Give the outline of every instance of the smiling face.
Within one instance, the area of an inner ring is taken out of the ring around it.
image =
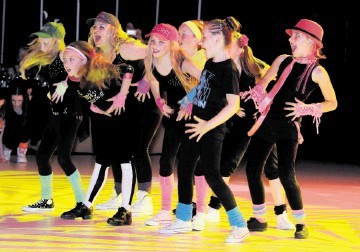
[[[166,55],[170,54],[170,43],[172,43],[168,40],[163,40],[154,35],[152,35],[149,40],[148,43],[150,51],[153,57],[154,58],[158,58],[163,57]]]
[[[69,76],[76,77],[80,77],[78,74],[81,67],[82,66],[86,63],[86,59],[79,54],[79,52],[67,48],[64,52],[62,57],[64,66]]]

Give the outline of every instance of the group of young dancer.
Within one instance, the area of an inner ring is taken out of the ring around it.
[[[287,31],[292,54],[278,56],[271,65],[255,57],[249,43],[249,38],[240,32],[240,22],[232,16],[208,21],[192,20],[183,22],[178,29],[171,24],[161,23],[154,26],[150,33],[145,36],[147,43],[133,38],[124,32],[117,17],[107,12],[101,12],[94,18],[88,19],[89,31],[88,41],[77,41],[64,45],[65,30],[63,24],[56,22],[48,22],[34,35],[20,64],[22,79],[27,79],[27,72],[34,68],[39,69],[48,82],[51,117],[43,133],[36,155],[41,187],[41,200],[23,207],[23,212],[52,211],[55,207],[52,184],[53,174],[50,160],[56,149],[58,156],[58,161],[73,189],[76,206],[60,216],[64,219],[91,219],[93,215],[93,206],[107,179],[110,165],[114,175],[114,196],[107,202],[96,205],[96,209],[114,209],[115,214],[106,221],[112,226],[131,225],[133,213],[142,214],[153,214],[151,190],[153,173],[149,147],[162,121],[165,130],[160,161],[159,179],[161,192],[161,210],[146,221],[145,225],[160,226],[159,233],[170,234],[205,230],[207,222],[220,222],[219,210],[222,205],[225,209],[231,230],[226,239],[226,243],[240,243],[254,231],[263,231],[267,230],[265,195],[262,174],[265,170],[273,200],[278,229],[295,230],[294,237],[300,239],[308,238],[308,229],[305,223],[305,213],[300,188],[296,180],[295,163],[298,145],[303,141],[300,130],[300,119],[304,116],[313,116],[318,128],[322,113],[335,110],[337,106],[336,96],[328,73],[318,61],[326,57],[322,54],[323,28],[312,20],[302,19]],[[71,154],[80,124],[85,117],[90,117],[95,164],[88,188],[84,191],[79,171],[72,162]],[[247,221],[241,212],[229,185],[230,178],[244,157],[247,151],[246,174],[252,202],[253,216]],[[324,99],[316,103],[306,104],[306,100],[315,88],[319,87]],[[177,201],[174,218],[172,214],[172,197],[175,186],[174,170],[177,162]],[[289,220],[286,199],[290,206],[295,225]],[[193,205],[194,184],[196,193],[196,212]],[[132,201],[137,184],[137,203]],[[212,195],[208,203],[209,187]],[[109,145],[107,141],[113,141],[115,145]]]

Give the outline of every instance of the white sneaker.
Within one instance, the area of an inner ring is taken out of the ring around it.
[[[27,163],[26,152],[27,154],[27,148],[17,148],[17,162],[20,163]]]
[[[13,150],[9,149],[3,145],[4,157],[6,161],[10,161],[12,151]]]
[[[27,163],[27,158],[23,156],[17,156],[17,163]]]
[[[246,238],[251,235],[247,227],[242,227],[232,226],[232,230],[230,234],[226,239],[226,243],[240,243]]]
[[[207,221],[207,214],[206,214],[202,212],[197,212],[197,214],[193,217],[192,224],[192,229],[196,231],[203,231],[205,229]]]
[[[282,230],[294,230],[295,228],[294,224],[289,220],[288,216],[286,211],[285,210],[282,214],[278,215],[277,216],[277,223],[276,228]]]
[[[133,204],[132,209],[132,213],[136,215],[137,214],[153,214],[153,209],[152,196],[148,193],[144,191],[138,191],[138,200]]]
[[[164,224],[167,224],[171,222],[172,220],[172,216],[170,211],[163,210],[159,210],[161,211],[156,215],[150,219],[149,219],[145,221],[145,225],[152,226],[156,226]]]
[[[191,232],[192,230],[192,226],[191,221],[183,221],[179,219],[176,219],[175,221],[168,225],[164,227],[159,229],[159,233],[162,234],[169,234],[182,233]]]
[[[99,210],[104,210],[115,209],[119,209],[117,208],[121,207],[122,199],[122,195],[120,194],[115,196],[106,202],[102,204],[97,204],[95,208]]]
[[[211,207],[209,207],[207,217],[207,221],[210,223],[219,223],[220,221],[220,210],[215,209]]]

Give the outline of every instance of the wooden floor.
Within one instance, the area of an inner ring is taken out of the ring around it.
[[[39,181],[34,156],[28,155],[28,164],[8,163],[0,163],[0,251],[174,251],[325,251],[360,251],[360,167],[352,165],[299,161],[297,165],[297,177],[302,190],[310,236],[307,240],[297,240],[293,238],[295,231],[280,231],[275,228],[275,216],[273,212],[273,203],[266,183],[269,227],[265,232],[255,232],[241,244],[225,244],[224,240],[229,233],[229,227],[225,212],[221,209],[221,222],[216,224],[208,224],[205,231],[171,235],[164,235],[158,234],[158,227],[145,226],[143,222],[151,216],[134,216],[132,226],[113,227],[106,223],[107,218],[113,215],[116,211],[95,211],[93,220],[64,220],[59,217],[63,211],[70,209],[75,205],[74,196],[65,175],[59,167],[54,156],[54,200],[56,208],[53,212],[43,213],[26,213],[21,210],[22,206],[37,201],[40,196]],[[250,197],[244,172],[244,164],[240,168],[231,180],[231,187],[236,197],[238,204],[246,219],[252,216]],[[92,172],[94,161],[93,156],[87,155],[74,155],[74,161],[80,172],[86,189]],[[158,180],[158,156],[153,156],[154,174],[152,193],[154,207],[157,213],[160,206],[160,192]],[[109,178],[96,203],[105,202],[111,194],[113,184],[112,173],[109,173]],[[177,195],[174,191],[174,207],[176,203]]]

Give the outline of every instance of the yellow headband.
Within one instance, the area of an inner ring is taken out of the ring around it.
[[[187,21],[183,23],[186,25],[187,25],[196,37],[197,38],[200,40],[202,39],[202,35],[200,30],[196,24],[195,24],[191,21]]]

